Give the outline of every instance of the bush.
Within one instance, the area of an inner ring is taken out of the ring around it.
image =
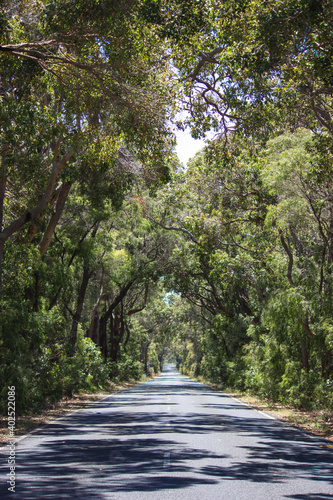
[[[18,415],[28,411],[34,411],[43,404],[46,398],[53,394],[54,390],[61,398],[62,390],[59,386],[59,373],[51,373],[54,368],[54,354],[48,344],[56,345],[56,339],[62,340],[63,324],[56,309],[43,313],[29,312],[29,308],[22,298],[21,304],[13,304],[9,307],[4,308],[0,321],[0,379],[2,383],[1,400],[1,412],[6,412],[6,389],[8,385],[16,387],[16,410]]]
[[[83,390],[92,391],[102,387],[106,384],[108,377],[108,366],[104,361],[101,354],[100,349],[91,339],[82,337],[82,333],[79,332],[75,355],[70,358],[66,355],[61,356],[59,364],[62,375],[62,380],[63,392],[69,395],[76,391]]]
[[[143,364],[140,362],[135,360],[121,350],[120,355],[118,361],[109,361],[107,364],[108,369],[108,373],[111,379],[116,382],[130,380],[140,380],[143,374],[144,370]]]
[[[320,373],[312,370],[307,371],[300,368],[299,364],[295,363],[288,363],[280,385],[280,392],[282,402],[294,405],[294,406],[309,409],[317,409],[323,407],[332,407],[333,400],[332,389],[330,381],[324,381]]]
[[[152,343],[149,348],[148,353],[148,361],[149,371],[150,375],[154,375],[160,371],[160,364],[156,350],[156,344]]]

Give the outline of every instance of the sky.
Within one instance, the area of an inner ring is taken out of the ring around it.
[[[192,138],[189,130],[181,131],[176,131],[177,143],[176,151],[180,161],[186,166],[188,160],[195,155],[195,153],[202,149],[205,145],[205,141],[201,139],[194,139]]]

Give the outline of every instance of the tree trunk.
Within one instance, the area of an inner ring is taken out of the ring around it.
[[[79,293],[78,298],[76,310],[73,316],[72,326],[70,334],[70,355],[74,355],[77,338],[78,325],[81,318],[84,302],[86,292],[89,281],[93,273],[89,271],[89,267],[88,262],[84,263],[83,275]]]
[[[136,280],[134,279],[128,283],[120,290],[109,307],[100,319],[99,322],[99,330],[98,334],[100,341],[100,346],[102,347],[102,351],[106,359],[107,356],[107,344],[106,337],[107,325],[108,321],[111,317],[115,309],[121,302],[126,295],[129,290]]]
[[[129,328],[127,323],[125,323],[124,326],[126,330],[126,338],[123,344],[124,346],[125,348],[130,338],[131,334],[131,332]]]
[[[99,314],[98,307],[95,306],[92,312],[91,319],[91,323],[88,331],[87,332],[87,337],[89,337],[95,344],[99,346],[100,345],[99,330],[98,325],[99,327]]]
[[[100,321],[99,322],[98,331],[99,345],[101,348],[101,352],[105,360],[107,360],[108,356],[107,336],[106,333],[106,323]]]
[[[96,304],[94,306],[92,310],[91,317],[91,323],[89,328],[87,332],[87,336],[93,340],[93,341],[96,345],[100,345],[99,342],[99,308],[103,293],[103,289],[104,269],[103,262],[102,264],[102,271],[100,279],[100,286]]]
[[[290,249],[289,244],[289,240],[287,244],[284,238],[281,230],[279,231],[280,235],[280,240],[284,249],[288,256],[288,263],[287,278],[289,283],[293,288],[295,287],[295,283],[293,281],[292,277],[293,259],[293,255]]]
[[[114,315],[111,316],[110,321],[110,359],[116,362],[118,359],[119,350],[119,346],[123,339],[124,333],[123,307],[121,303],[121,310],[119,314],[117,310]]]
[[[110,320],[110,359],[115,362],[117,361],[118,349],[118,339],[119,335],[120,319],[117,312],[114,313],[116,314],[112,314]]]
[[[4,204],[6,189],[7,175],[5,161],[5,157],[9,147],[7,143],[2,146],[1,150],[0,167],[0,234],[3,230],[4,216]],[[0,241],[0,298],[1,300],[2,284],[2,261],[4,245],[4,241]]]
[[[0,232],[0,249],[2,248],[9,237],[22,229],[25,225],[34,220],[45,210],[51,198],[55,185],[58,176],[74,153],[74,150],[66,153],[60,161],[56,164],[56,158],[58,151],[57,147],[56,150],[53,165],[45,191],[42,197],[35,207],[25,213],[12,222]],[[0,266],[0,276],[2,270]]]
[[[309,360],[308,350],[305,342],[302,341],[301,344],[302,362],[302,366],[308,373],[310,369]]]
[[[37,232],[37,228],[36,224],[33,224],[29,227],[26,238],[26,242],[27,244],[31,244]]]
[[[307,314],[306,316],[303,323],[303,327],[307,334],[312,338],[316,336],[316,335],[311,329],[309,326],[309,319]]]
[[[42,258],[48,249],[53,235],[55,230],[63,211],[72,183],[65,181],[62,185],[60,190],[56,204],[55,209],[51,217],[48,225],[42,239],[40,246],[40,254]]]
[[[142,360],[144,364],[144,370],[146,375],[149,375],[148,360],[148,348],[150,344],[150,340],[148,340],[143,346],[142,358],[143,358]]]

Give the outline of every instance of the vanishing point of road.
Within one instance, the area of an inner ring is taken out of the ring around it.
[[[180,375],[171,364],[166,366],[161,376],[132,388],[112,395],[44,426],[18,440],[16,448],[16,493],[8,492],[8,450],[1,447],[0,498],[25,499],[52,499],[177,500],[278,500],[284,499],[307,500],[322,500],[333,499],[333,449],[330,443],[287,425],[229,396]]]

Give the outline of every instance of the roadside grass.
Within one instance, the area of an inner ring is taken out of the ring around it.
[[[259,410],[271,415],[280,420],[287,422],[291,425],[312,433],[333,442],[333,411],[328,409],[326,410],[314,410],[300,409],[289,405],[285,405],[271,401],[246,392],[237,391],[231,388],[227,388],[221,385],[212,383],[198,376],[198,381],[205,384],[218,391],[223,392],[244,402]]]
[[[33,430],[38,427],[55,419],[63,416],[70,412],[78,410],[90,403],[92,403],[104,397],[134,386],[146,380],[146,375],[141,380],[135,381],[130,381],[115,383],[110,381],[105,389],[94,391],[96,392],[82,392],[75,394],[70,397],[64,397],[57,402],[53,403],[47,401],[43,407],[37,412],[33,412],[23,415],[16,415],[15,426],[15,437],[19,437]],[[9,440],[8,422],[6,417],[2,417],[0,424],[0,447],[6,445]]]

